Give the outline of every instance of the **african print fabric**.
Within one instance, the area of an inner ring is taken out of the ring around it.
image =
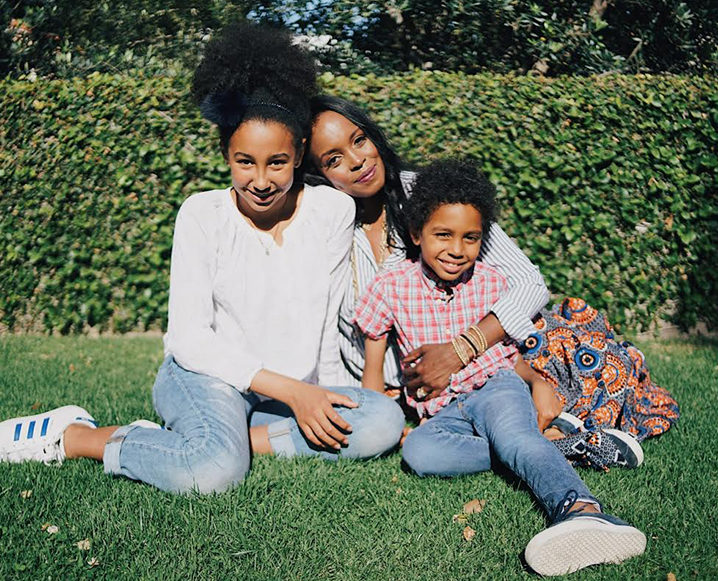
[[[586,431],[575,433],[555,442],[567,458],[580,465],[590,465],[602,470],[615,463],[617,449],[613,441],[602,432],[601,428],[616,428],[634,435],[639,442],[667,431],[679,419],[679,406],[667,390],[652,383],[643,353],[628,341],[618,341],[606,317],[581,299],[567,298],[559,305],[555,305],[552,310],[541,310],[541,318],[535,323],[536,331],[525,341],[522,351],[525,360],[548,381],[554,385],[563,405],[563,409],[583,421]]]

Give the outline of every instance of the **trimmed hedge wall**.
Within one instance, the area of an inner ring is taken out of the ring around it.
[[[605,309],[617,327],[644,331],[666,316],[687,328],[700,321],[718,327],[718,274],[718,89],[714,78],[623,76],[546,78],[418,72],[395,77],[323,78],[325,89],[360,102],[379,120],[403,157],[418,165],[433,157],[451,155],[473,156],[497,184],[502,204],[502,225],[538,266],[554,293],[578,295]],[[97,75],[68,81],[0,82],[0,187],[0,328],[13,331],[69,332],[143,330],[165,326],[170,251],[174,216],[182,200],[195,191],[228,185],[228,174],[216,144],[215,133],[186,101],[187,81],[138,75],[132,78]]]

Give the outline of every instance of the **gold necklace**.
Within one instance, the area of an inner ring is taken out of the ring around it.
[[[382,230],[380,238],[378,253],[375,257],[376,262],[379,267],[383,264],[386,259],[388,252],[388,246],[387,241],[388,235],[385,208],[377,219],[381,221],[382,226]],[[368,237],[369,231],[374,224],[362,224],[362,229]],[[370,242],[370,248],[371,246],[371,240]]]
[[[384,209],[379,219],[382,220],[382,231],[379,249],[379,258],[375,257],[378,271],[385,261],[388,255],[388,245],[387,241],[388,235],[387,222]],[[357,249],[355,241],[352,245],[352,249],[350,257],[352,270],[352,279],[355,302],[359,297],[358,271],[356,255]],[[371,250],[371,245],[367,233],[373,224],[362,224],[361,227],[367,237]]]

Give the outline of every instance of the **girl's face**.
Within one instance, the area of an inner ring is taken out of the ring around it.
[[[385,186],[385,168],[384,163],[375,145],[358,126],[342,115],[332,111],[324,111],[316,117],[313,126],[310,153],[314,163],[335,188],[357,198],[368,198],[378,193]]]
[[[441,204],[427,219],[420,232],[411,234],[413,242],[420,247],[423,261],[443,281],[455,281],[472,267],[478,257],[481,246],[482,234],[482,215],[473,205],[461,204]]]
[[[288,128],[282,124],[273,121],[249,120],[241,124],[230,138],[227,154],[227,160],[231,170],[232,183],[238,194],[240,211],[250,217],[271,218],[274,213],[281,211],[287,193],[291,190],[294,180],[294,170],[301,163],[302,151],[295,150],[293,137]]]

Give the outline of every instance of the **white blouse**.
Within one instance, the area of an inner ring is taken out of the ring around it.
[[[539,271],[500,227],[496,222],[490,226],[489,235],[482,244],[478,260],[498,270],[507,280],[508,290],[491,308],[509,337],[519,342],[523,342],[534,329],[532,318],[549,300],[549,292]],[[364,340],[352,322],[358,299],[374,278],[379,270],[368,239],[362,228],[357,226],[354,231],[354,242],[351,260],[351,276],[353,283],[349,285],[341,307],[339,321],[341,354],[345,368],[341,384],[359,385],[364,364]],[[400,357],[394,341],[390,339],[384,362],[384,378],[388,386],[401,387]],[[381,269],[391,269],[406,257],[402,250],[394,248],[382,265]],[[405,193],[409,196],[416,174],[412,172],[401,172],[401,181]]]
[[[263,368],[300,380],[330,386],[339,385],[343,372],[338,346],[338,310],[350,276],[348,256],[352,245],[355,205],[351,198],[329,187],[306,185],[293,220],[283,232],[283,243],[278,246],[270,234],[254,229],[236,208],[230,189],[208,191],[191,196],[182,204],[176,220],[173,243],[170,280],[168,330],[164,337],[165,356],[172,355],[180,366],[191,371],[215,377],[243,392],[247,392],[254,375]]]

